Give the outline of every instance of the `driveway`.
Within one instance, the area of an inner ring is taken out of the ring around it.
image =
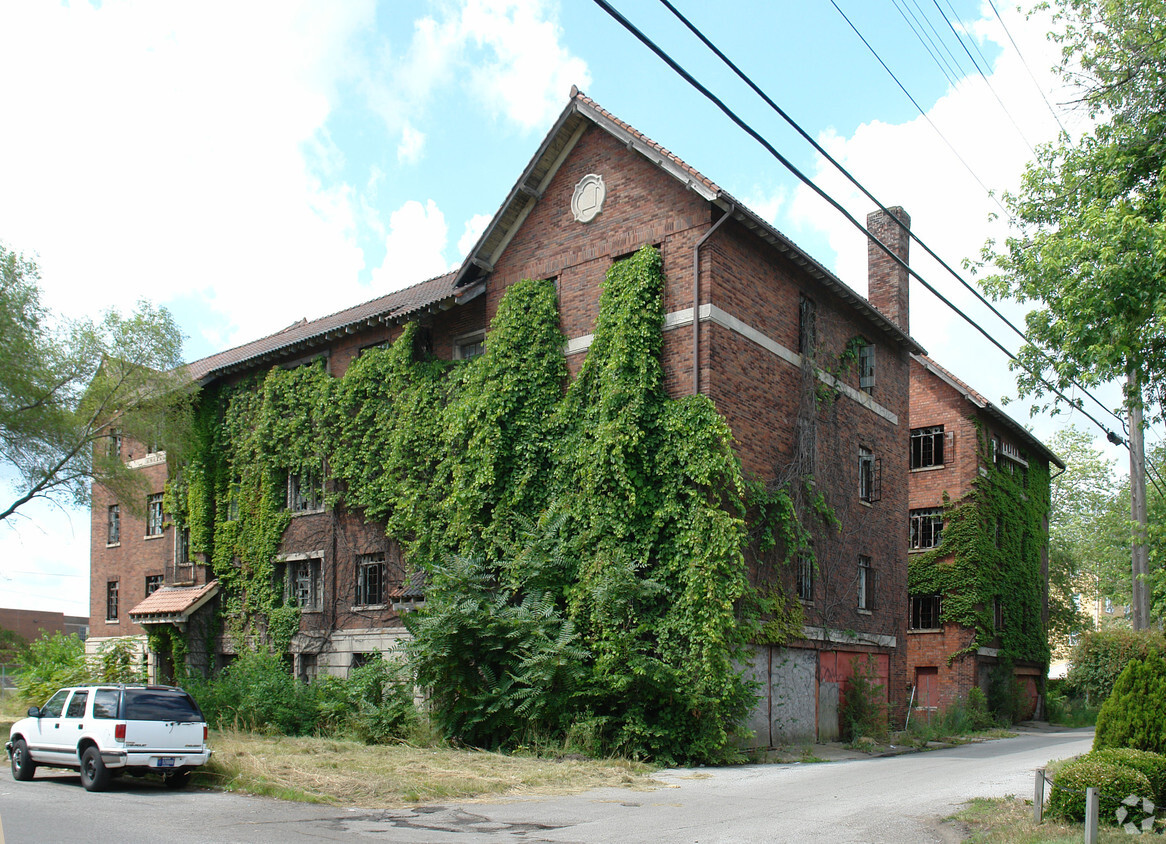
[[[658,773],[659,787],[652,791],[605,789],[567,797],[534,797],[507,801],[420,806],[390,811],[333,808],[198,790],[173,793],[147,782],[129,781],[104,794],[85,793],[72,773],[41,775],[32,783],[14,783],[7,769],[0,776],[0,816],[5,844],[83,840],[89,844],[137,842],[238,842],[375,841],[390,844],[467,844],[471,842],[557,842],[561,844],[636,844],[640,842],[688,842],[738,844],[769,842],[945,842],[958,839],[941,821],[971,797],[1031,796],[1034,770],[1051,760],[1086,752],[1092,744],[1092,729],[1022,732],[1017,737],[894,757],[807,764],[753,765],[711,769],[676,769]]]

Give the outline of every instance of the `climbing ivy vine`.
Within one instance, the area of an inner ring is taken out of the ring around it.
[[[663,274],[659,251],[647,248],[612,266],[605,282],[593,341],[577,377],[569,383],[553,281],[528,280],[512,284],[501,301],[481,357],[451,364],[419,352],[418,326],[409,324],[391,346],[367,350],[336,379],[317,361],[204,392],[197,415],[195,453],[168,489],[170,511],[190,529],[192,551],[207,555],[223,588],[229,631],[285,649],[299,626],[298,611],[285,605],[273,565],[291,516],[286,507],[287,475],[328,479],[327,503],[377,522],[402,547],[408,566],[427,572],[426,605],[404,619],[414,636],[411,653],[419,682],[431,690],[433,717],[449,735],[478,745],[513,746],[531,737],[586,736],[586,749],[681,762],[723,759],[754,697],[740,671],[749,641],[780,642],[801,629],[797,606],[770,583],[760,592],[750,587],[744,553],[747,545],[788,556],[805,544],[790,495],[744,478],[727,424],[707,397],[669,398],[662,368]],[[746,512],[760,529],[747,535]]]
[[[979,425],[978,451],[983,469],[973,482],[971,491],[958,501],[945,500],[942,544],[924,554],[911,556],[908,569],[909,594],[941,594],[941,621],[957,623],[977,631],[974,639],[965,650],[951,655],[951,660],[991,645],[998,636],[1000,660],[1025,660],[1048,664],[1049,644],[1042,622],[1043,595],[1042,544],[1046,535],[1045,522],[1050,506],[1049,468],[1033,462],[1025,473],[1005,471],[992,460],[991,445]],[[1004,624],[996,630],[994,603],[1001,605]]]

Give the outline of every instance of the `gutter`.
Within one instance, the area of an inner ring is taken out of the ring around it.
[[[730,206],[723,214],[697,242],[693,249],[693,394],[698,396],[701,392],[699,351],[700,331],[700,251],[702,246],[736,210],[736,204],[730,201]]]

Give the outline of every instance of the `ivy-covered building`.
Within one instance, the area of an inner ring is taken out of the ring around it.
[[[868,668],[899,713],[907,706],[906,619],[910,355],[924,352],[907,334],[907,274],[883,249],[870,246],[869,300],[689,164],[573,90],[569,102],[470,253],[454,272],[189,364],[189,377],[200,386],[192,457],[180,467],[149,455],[154,521],[112,523],[115,501],[94,490],[91,642],[125,634],[144,637],[162,674],[175,664],[210,672],[260,641],[284,651],[296,675],[342,674],[407,638],[402,616],[447,588],[446,561],[510,555],[489,582],[522,592],[514,556],[540,585],[543,610],[563,614],[597,675],[655,678],[652,690],[620,687],[644,706],[642,718],[739,719],[752,746],[836,736],[849,677]],[[870,229],[905,262],[909,220],[900,208],[871,216]],[[757,683],[746,711],[726,698],[719,672],[727,667]],[[530,567],[530,531],[567,534],[548,553],[558,568]],[[615,681],[587,704],[610,724],[624,715],[608,695]]]
[[[911,389],[909,605],[907,654],[916,707],[921,714],[946,708],[979,689],[993,708],[1028,718],[1039,709],[1050,656],[1047,632],[1048,610],[1048,517],[1050,505],[1050,471],[1064,470],[1064,463],[1023,427],[957,377],[926,356],[911,355]]]

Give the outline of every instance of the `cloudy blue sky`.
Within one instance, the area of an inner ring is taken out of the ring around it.
[[[721,184],[865,294],[864,238],[589,0],[419,0],[324,2],[72,2],[9,0],[0,5],[0,96],[7,124],[0,134],[0,241],[39,260],[46,303],[65,315],[93,314],[146,297],[173,310],[185,333],[189,360],[442,273],[459,263],[565,104],[572,84]],[[995,204],[986,191],[1014,187],[1033,146],[1055,138],[1058,118],[1073,133],[1086,121],[1048,69],[1058,60],[1045,18],[1027,19],[1001,0],[993,6],[973,0],[835,0],[924,110],[921,114],[828,0],[674,0],[678,7],[885,203],[905,206],[920,237],[956,267],[986,241]],[[88,515],[37,506],[13,524],[0,524],[0,604],[88,615]],[[657,0],[611,1],[861,219],[870,205],[694,40]],[[1015,392],[1005,359],[919,288],[912,288],[912,332],[934,356],[995,401]],[[955,300],[968,303],[956,282],[920,258],[918,269]],[[969,306],[1002,340],[1007,334],[981,307]],[[1066,420],[1032,422],[1043,437]],[[1027,421],[1027,407],[1011,405],[1012,414]]]

